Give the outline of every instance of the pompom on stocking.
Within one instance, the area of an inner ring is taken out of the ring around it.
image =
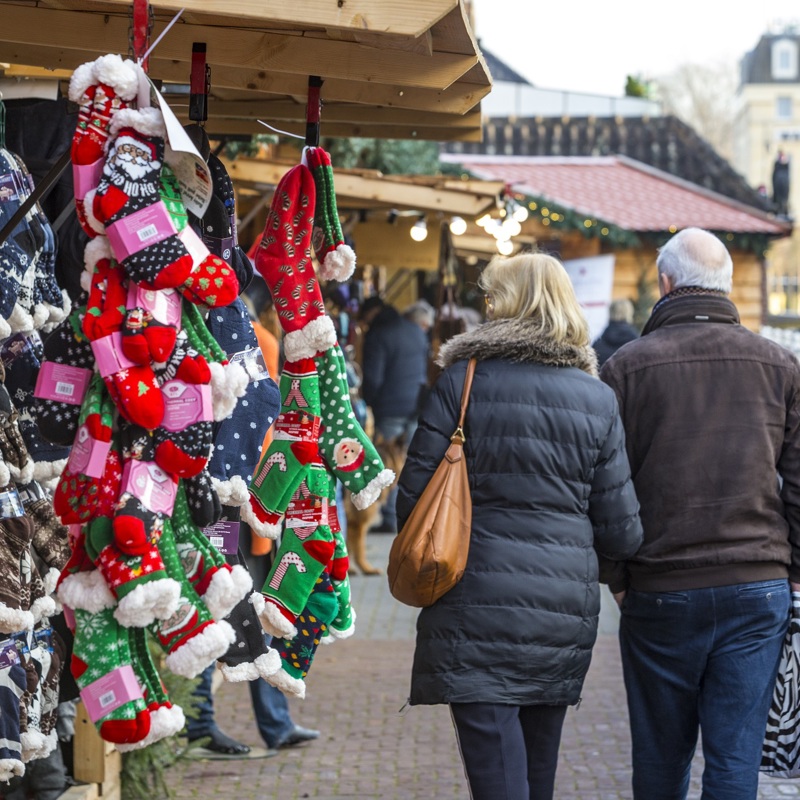
[[[267,218],[263,235],[255,256],[255,266],[266,282],[273,299],[281,326],[285,333],[283,341],[286,358],[290,361],[313,357],[318,351],[329,349],[337,340],[332,321],[326,314],[319,285],[314,271],[311,254],[311,238],[316,194],[313,176],[307,167],[301,164],[289,170],[281,179],[275,191]]]
[[[314,218],[313,246],[320,265],[320,275],[325,280],[347,281],[353,274],[357,258],[352,248],[345,243],[336,203],[332,165],[329,154],[319,146],[305,149],[304,155],[313,174],[316,187],[316,202]]]
[[[279,382],[282,401],[281,412],[275,424],[273,439],[257,468],[250,486],[250,504],[242,507],[242,517],[257,535],[274,539],[280,534],[280,520],[298,487],[306,477],[311,462],[318,458],[318,438],[320,426],[320,389],[317,371],[312,358],[294,362],[286,362]]]

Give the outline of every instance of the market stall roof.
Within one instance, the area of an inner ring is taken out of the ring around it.
[[[594,157],[503,157],[448,154],[441,157],[443,161],[458,164],[472,176],[484,179],[505,181],[518,193],[560,204],[590,218],[596,217],[630,232],[662,232],[696,226],[711,230],[785,237],[791,233],[792,225],[786,221],[624,156]]]
[[[491,78],[471,29],[463,0],[297,0],[287,3],[244,0],[156,0],[150,4],[154,12],[153,42],[179,10],[186,9],[149,58],[149,75],[165,82],[165,91],[179,116],[187,112],[177,102],[182,94],[186,105],[193,43],[206,43],[211,75],[208,133],[265,133],[257,118],[299,135],[304,133],[308,77],[316,74],[323,79],[322,135],[400,138],[475,140],[481,138],[479,100],[491,90]],[[82,63],[110,51],[125,53],[129,50],[131,0],[0,0],[0,63],[71,71]]]

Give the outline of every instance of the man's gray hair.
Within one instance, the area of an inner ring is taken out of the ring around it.
[[[693,286],[730,293],[732,286],[733,263],[730,254],[724,244],[713,234],[705,230],[697,228],[686,228],[673,236],[659,251],[657,262],[658,273],[666,275],[670,279],[673,289],[681,287]]]
[[[635,309],[633,303],[628,299],[621,299],[611,302],[609,309],[609,321],[620,322],[624,322],[630,324],[633,322]]]
[[[408,307],[403,314],[407,319],[423,327],[431,328],[435,321],[435,310],[426,300],[420,300]]]

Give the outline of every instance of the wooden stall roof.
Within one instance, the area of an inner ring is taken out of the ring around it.
[[[308,75],[322,77],[323,135],[470,141],[481,139],[480,101],[491,89],[491,77],[471,29],[463,0],[295,0],[291,2],[256,0],[153,0],[154,20],[152,42],[181,8],[185,12],[149,57],[150,75],[165,82],[165,92],[179,117],[186,114],[193,42],[205,42],[211,71],[208,133],[265,133],[257,118],[293,133],[304,134]],[[0,0],[0,63],[30,67],[63,70],[62,77],[82,63],[108,52],[128,53],[131,0]]]

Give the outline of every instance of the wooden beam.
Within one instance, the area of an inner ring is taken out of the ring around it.
[[[303,35],[280,35],[253,30],[182,24],[178,23],[161,42],[156,51],[159,59],[190,63],[193,42],[206,42],[208,63],[214,68],[218,66],[245,68],[300,75],[319,74],[323,77],[405,85],[411,87],[444,90],[479,61],[476,52],[469,54],[436,53],[429,59],[398,50],[367,47],[347,42],[315,38],[311,44]],[[8,6],[4,8],[0,36],[3,41],[80,50],[96,47],[126,50],[128,41],[128,19],[117,16],[52,10],[40,7]],[[152,34],[153,42],[166,25],[158,20]]]
[[[480,85],[457,82],[446,90],[421,89],[394,84],[382,84],[356,80],[326,79],[322,92],[324,102],[343,102],[363,104],[368,106],[426,110],[441,113],[464,113],[474,108],[491,89],[491,84]],[[307,92],[307,76],[269,73],[263,70],[243,69],[215,66],[212,73],[213,87],[254,92],[254,98],[260,94],[304,97]],[[107,43],[87,43],[87,49],[82,50],[4,42],[0,25],[0,62],[32,64],[48,69],[64,69],[73,70],[86,61],[93,60],[109,51]],[[150,74],[152,78],[185,84],[189,78],[189,66],[187,62],[159,59],[157,49],[150,59]]]
[[[345,31],[334,29],[327,29],[324,34],[328,39],[354,42],[365,46],[398,49],[428,57],[432,56],[434,51],[431,31],[426,31],[416,38],[406,37],[400,37],[379,33],[355,31]],[[306,32],[306,38],[324,35],[311,32]]]
[[[231,26],[282,25],[301,30],[313,27],[360,31],[366,31],[415,37],[421,35],[459,4],[459,0],[351,0],[339,3],[328,0],[305,0],[301,3],[269,2],[262,0],[192,0],[190,5],[183,0],[153,0],[152,5],[156,11],[169,12],[172,16],[184,7],[196,18],[207,16],[215,19],[226,18]],[[118,10],[127,15],[131,0],[60,0],[59,7],[83,11],[88,8]]]

